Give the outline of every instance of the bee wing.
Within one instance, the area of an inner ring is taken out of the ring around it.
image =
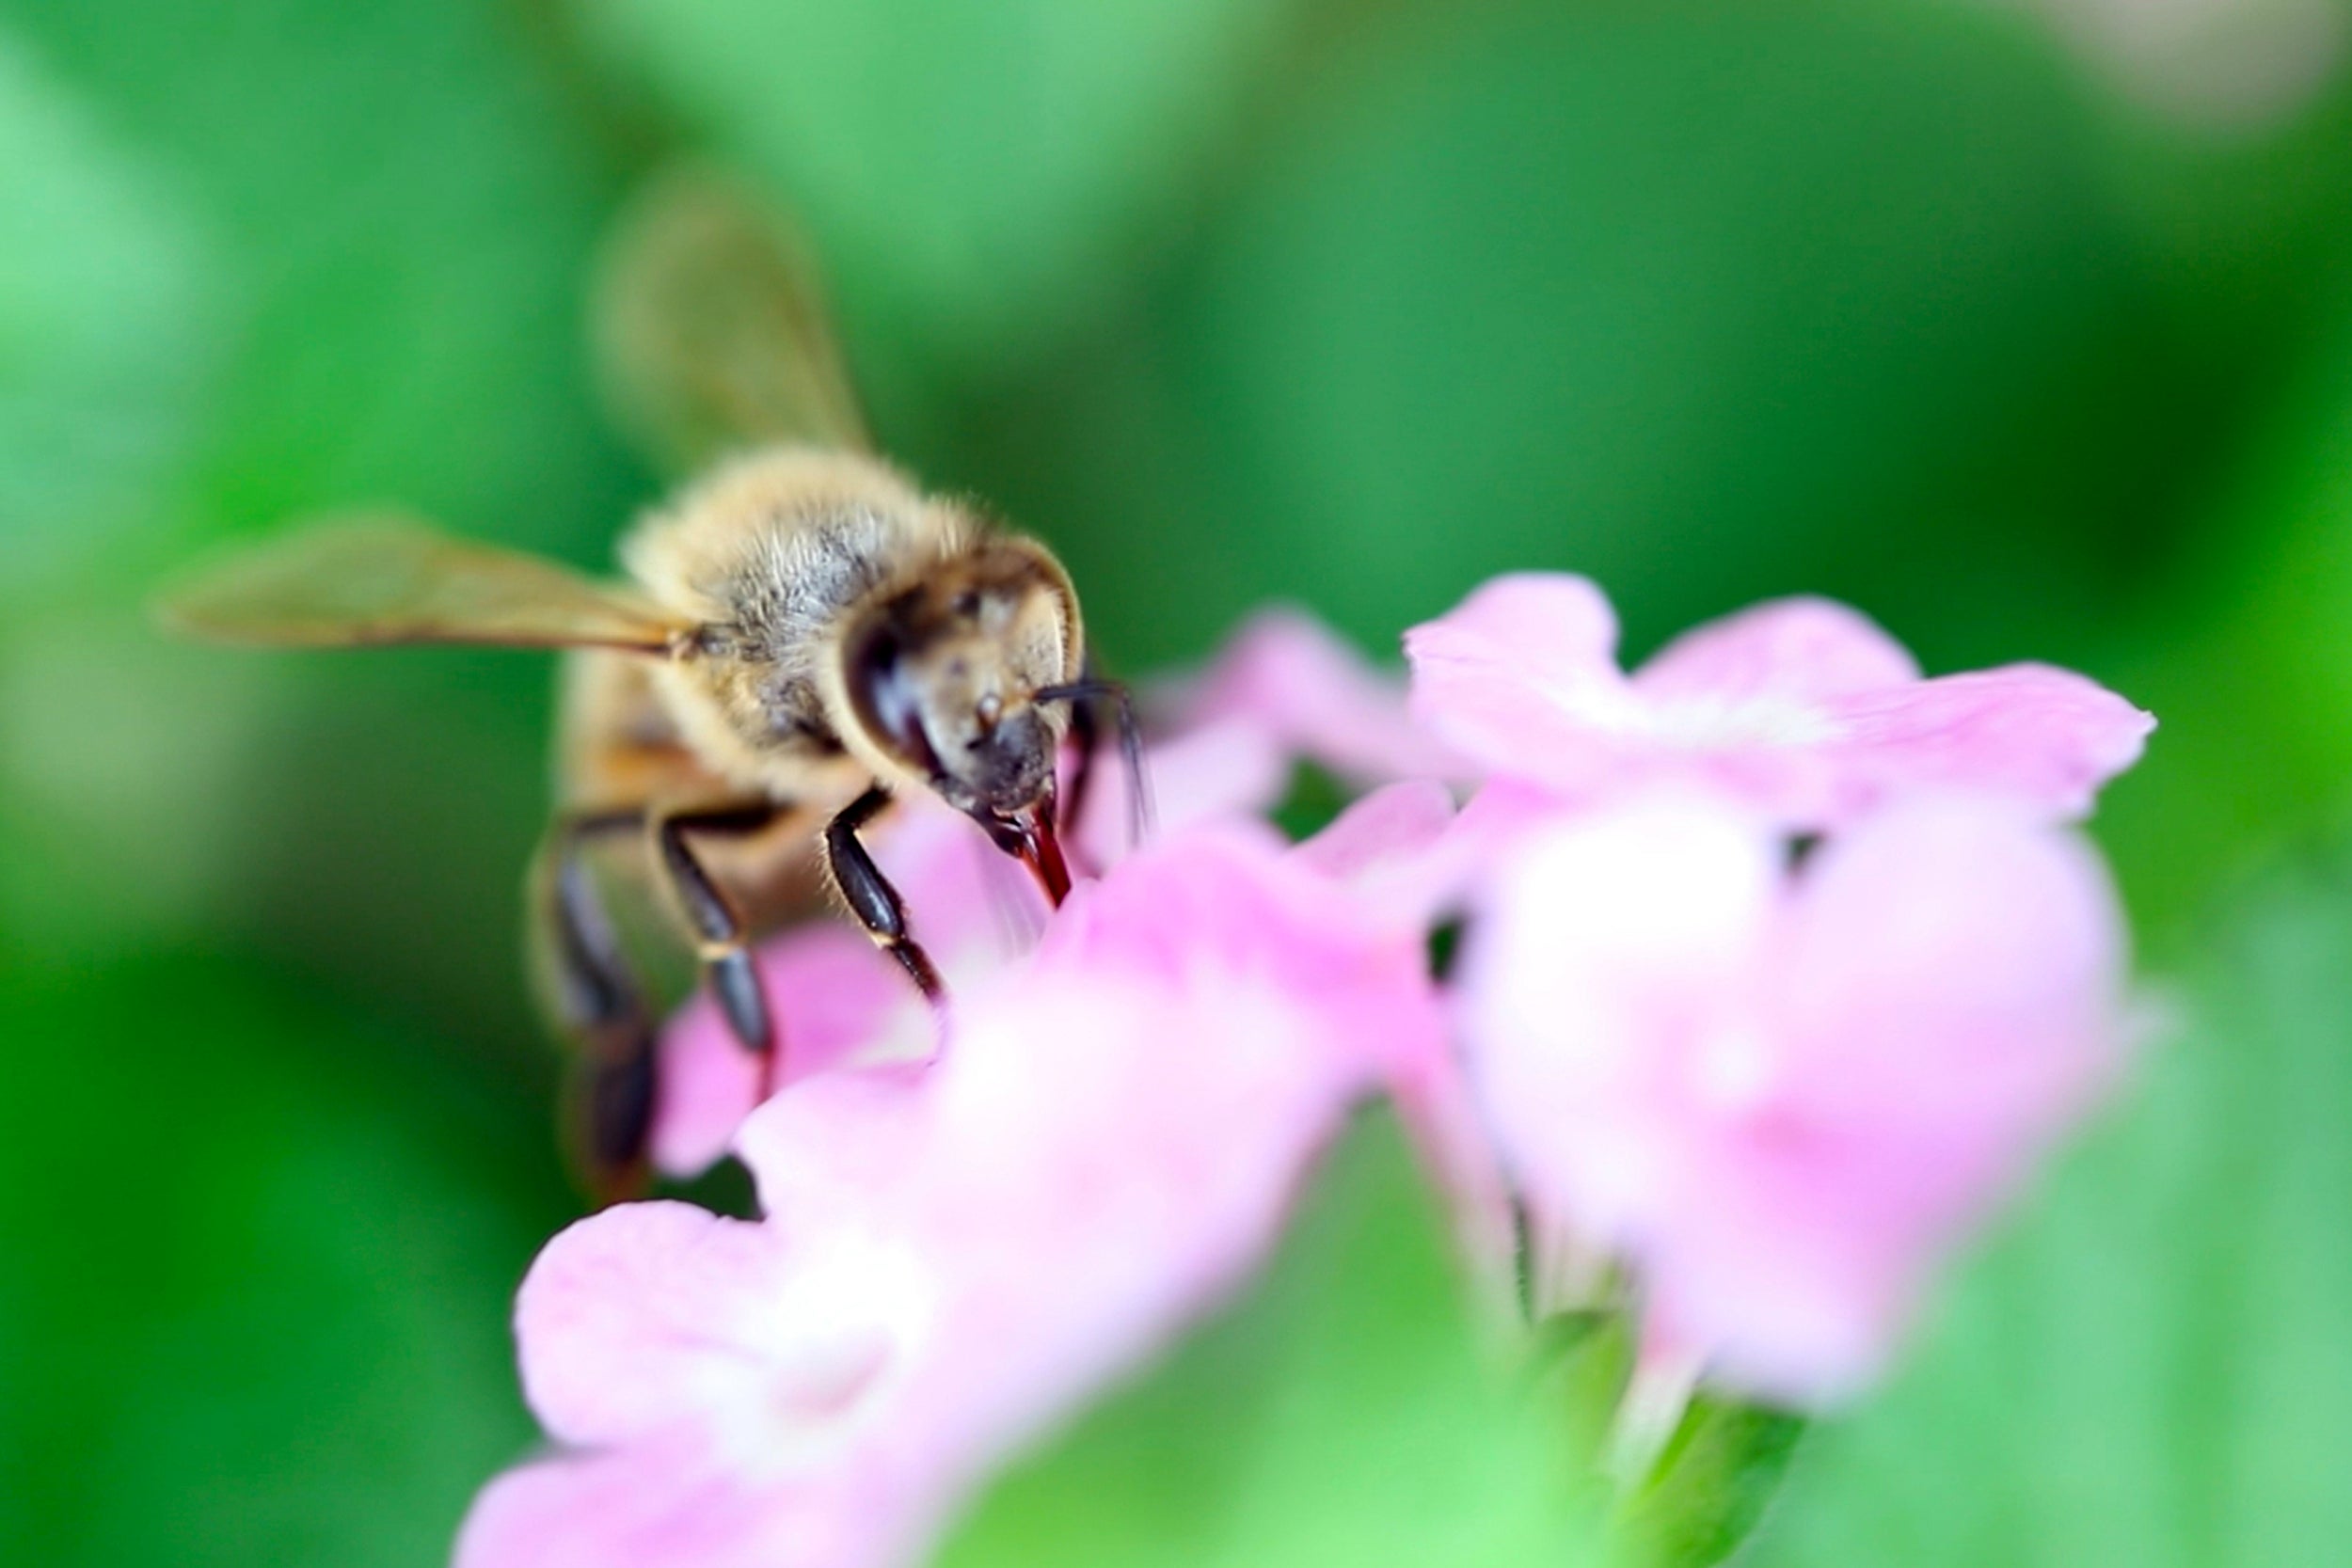
[[[762,445],[803,444],[835,450],[870,451],[867,427],[833,332],[805,245],[749,194],[715,174],[690,166],[661,175],[637,198],[607,243],[593,302],[594,337],[601,378],[617,421],[639,436],[658,462],[680,473],[696,471],[719,456]]]
[[[157,606],[164,622],[177,630],[216,641],[264,645],[318,646],[443,642],[544,647],[609,646],[666,654],[685,626],[627,589],[607,586],[536,557],[458,540],[398,515],[362,515],[322,522],[267,541],[229,559],[167,594]]]

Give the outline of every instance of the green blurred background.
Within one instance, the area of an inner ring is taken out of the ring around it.
[[[51,1564],[437,1562],[472,1486],[532,1440],[512,1376],[505,1302],[538,1242],[574,1212],[548,1132],[552,1068],[517,980],[518,879],[543,805],[548,668],[539,657],[447,651],[278,658],[165,644],[140,602],[183,562],[314,507],[397,499],[469,532],[593,564],[659,481],[600,417],[585,341],[586,279],[614,208],[652,167],[691,150],[748,174],[806,221],[886,444],[931,484],[981,493],[1066,553],[1113,664],[1132,673],[1200,657],[1250,605],[1300,599],[1375,650],[1503,567],[1588,570],[1617,596],[1632,650],[1761,594],[1817,590],[1864,606],[1940,670],[2038,657],[2084,668],[2158,713],[2164,728],[2100,818],[2151,964],[2210,1017],[1963,1283],[1889,1399],[1811,1443],[1757,1552],[1770,1562],[2339,1561],[2352,1512],[2332,1477],[2352,1449],[2352,871],[2323,842],[2352,799],[2352,94],[2332,0],[1518,3],[1514,0],[0,0],[0,1556]]]

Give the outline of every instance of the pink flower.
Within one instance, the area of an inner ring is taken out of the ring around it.
[[[1207,671],[1174,689],[1168,703],[1182,729],[1235,722],[1254,729],[1284,757],[1306,757],[1357,786],[1418,778],[1468,778],[1477,770],[1409,713],[1404,683],[1377,670],[1347,642],[1302,610],[1278,609],[1258,612],[1232,639]]]
[[[1534,784],[1551,795],[1589,800],[1677,781],[1717,788],[1795,831],[1838,827],[1902,792],[1939,787],[1997,795],[2052,817],[2085,814],[2098,786],[2137,760],[2153,720],[2089,679],[2031,663],[1927,680],[1900,647],[1858,613],[1818,598],[1770,602],[1685,634],[1629,677],[1615,663],[1616,622],[1601,591],[1581,577],[1528,574],[1493,579],[1444,617],[1406,633],[1414,713],[1435,733],[1499,778]]]
[[[479,1498],[458,1544],[460,1568],[646,1564],[849,1568],[912,1561],[973,1484],[1109,1381],[1149,1358],[1236,1284],[1270,1245],[1304,1170],[1355,1100],[1437,1049],[1443,1025],[1414,934],[1361,913],[1353,895],[1258,832],[1195,830],[1136,856],[1070,897],[1031,955],[956,997],[948,1042],[931,1061],[889,1060],[809,1070],[748,1118],[737,1145],[756,1177],[765,1220],[733,1222],[678,1204],[625,1205],[582,1221],[550,1243],[523,1286],[516,1316],[526,1394],[564,1452],[501,1477]]]
[[[2117,1067],[2122,940],[2119,912],[2097,858],[2078,838],[1989,803],[1947,799],[1892,807],[1828,844],[1793,874],[1780,842],[1742,817],[1693,800],[1658,801],[1541,829],[1501,868],[1465,944],[1461,1013],[1474,1086],[1504,1159],[1548,1227],[1632,1260],[1654,1339],[1710,1355],[1717,1375],[1749,1391],[1797,1401],[1831,1400],[1858,1388],[1879,1366],[1937,1259],[2022,1179],[2036,1155],[2082,1113]]]
[[[1343,641],[1301,611],[1273,610],[1253,619],[1204,673],[1180,684],[1160,705],[1171,721],[1148,753],[1157,832],[1167,835],[1199,823],[1248,821],[1282,800],[1295,758],[1306,755],[1361,784],[1467,769],[1409,718],[1402,682],[1383,676]],[[928,1058],[937,1042],[933,1012],[863,936],[837,922],[815,921],[762,947],[756,958],[783,1037],[779,1084],[790,1084],[835,1066]],[[998,971],[1025,952],[1046,922],[1042,899],[966,818],[918,797],[905,800],[875,836],[875,857],[905,899],[914,931],[954,990]],[[664,1035],[651,1155],[657,1170],[691,1178],[718,1161],[759,1095],[761,1068],[733,1041],[707,995],[697,995]],[[1106,752],[1098,765],[1072,848],[1080,872],[1112,867],[1129,852],[1128,779]],[[1464,872],[1461,855],[1429,857],[1387,849],[1371,891],[1401,910],[1435,903]],[[1437,804],[1420,795],[1406,810],[1424,822]]]
[[[903,800],[876,837],[875,857],[905,900],[913,927],[954,994],[999,972],[1029,951],[1049,912],[1036,886],[965,816],[919,797]],[[898,967],[847,923],[820,919],[761,946],[755,958],[778,1017],[782,1042],[779,1085],[788,1085],[842,1066],[927,1059],[939,1043],[935,1014]],[[673,1177],[691,1177],[720,1160],[759,1096],[761,1066],[735,1041],[707,993],[686,1006],[663,1036],[651,1152],[656,1168]],[[1159,833],[1172,835],[1199,824],[1247,820],[1275,804],[1285,787],[1288,759],[1258,726],[1228,719],[1204,724],[1155,745],[1149,760]],[[1128,854],[1127,781],[1107,756],[1098,768],[1074,846],[1081,869],[1113,866]]]

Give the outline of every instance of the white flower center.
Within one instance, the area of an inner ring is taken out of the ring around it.
[[[1836,729],[1819,710],[1785,700],[1764,697],[1729,700],[1718,697],[1696,696],[1645,705],[1639,728],[1665,744],[1693,751],[1740,746],[1798,747],[1832,738]]]
[[[874,1238],[831,1237],[807,1243],[742,1338],[740,1361],[727,1372],[727,1397],[718,1402],[720,1444],[733,1469],[755,1481],[818,1468],[857,1443],[883,1418],[935,1326],[933,1282],[910,1248]]]
[[[1581,722],[1614,735],[1643,736],[1665,746],[1694,752],[1750,745],[1796,747],[1835,737],[1838,727],[1816,707],[1781,697],[1756,694],[1735,697],[1702,692],[1659,697],[1645,692],[1640,687],[1546,688],[1549,699]]]

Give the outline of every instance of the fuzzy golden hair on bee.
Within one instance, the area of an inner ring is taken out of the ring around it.
[[[731,191],[692,176],[663,182],[630,217],[604,271],[618,365],[647,424],[706,444],[731,433],[731,452],[633,525],[617,546],[627,582],[603,582],[548,561],[459,540],[397,516],[340,520],[278,536],[183,586],[161,608],[176,628],[218,640],[265,644],[494,643],[568,650],[557,746],[557,811],[533,875],[532,938],[550,1015],[578,1050],[576,1148],[589,1184],[601,1197],[626,1191],[642,1166],[659,1085],[650,1066],[657,1023],[589,864],[607,844],[636,842],[626,879],[669,911],[738,1040],[774,1066],[779,1033],[748,944],[788,911],[778,907],[813,835],[821,881],[927,995],[942,994],[911,917],[858,836],[898,797],[925,792],[969,816],[1057,903],[1072,882],[1060,843],[1084,799],[1099,700],[1118,700],[1131,804],[1144,799],[1134,723],[1121,689],[1094,678],[1074,586],[1045,545],[995,524],[973,502],[931,494],[865,447],[864,426],[796,252]],[[1077,740],[1068,799],[1057,799],[1064,752]]]
[[[895,787],[936,788],[961,809],[1011,801],[1012,784],[985,776],[987,755],[1027,727],[1034,692],[1076,679],[1085,656],[1074,592],[1058,562],[1037,542],[997,531],[963,503],[926,496],[876,459],[787,449],[738,460],[641,524],[623,544],[622,559],[649,595],[692,619],[697,628],[679,657],[655,677],[696,750],[740,787],[805,796],[837,794],[864,774]],[[1058,744],[1067,723],[1055,716],[1038,732],[1042,745]]]

